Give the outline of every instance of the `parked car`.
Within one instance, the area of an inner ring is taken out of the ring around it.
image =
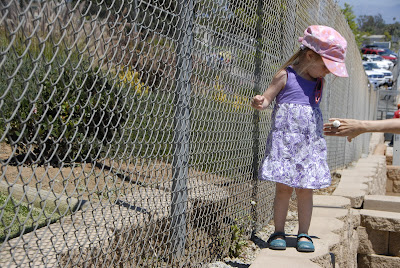
[[[379,66],[374,62],[363,62],[363,64],[364,70],[369,71],[375,71],[383,74],[385,79],[385,82],[380,86],[385,86],[392,87],[393,83],[393,74],[391,71],[384,69],[379,68]]]
[[[385,59],[382,57],[378,55],[373,55],[369,54],[371,55],[364,55],[363,60],[369,62],[376,62],[379,67],[382,68],[389,70],[393,68],[394,64],[394,63],[390,61]]]
[[[364,72],[366,72],[368,79],[370,83],[375,85],[375,87],[379,87],[384,85],[385,83],[385,79],[383,74],[377,71],[373,70],[367,70]]]
[[[396,58],[397,60],[398,58],[398,54],[391,50],[387,48],[381,48],[383,49],[385,53],[383,53],[380,55],[384,54],[391,55],[391,56]]]
[[[396,63],[397,61],[397,57],[386,52],[385,49],[381,48],[373,47],[369,48],[365,47],[361,49],[362,53],[366,55],[379,55],[385,59],[386,59],[392,62],[392,63]]]

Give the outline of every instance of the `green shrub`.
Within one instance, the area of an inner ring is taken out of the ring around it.
[[[9,144],[17,148],[17,154],[29,157],[23,162],[50,163],[57,166],[62,162],[68,162],[96,159],[119,131],[119,126],[125,122],[123,107],[125,100],[121,97],[119,88],[111,83],[109,76],[104,76],[98,68],[92,68],[87,60],[81,55],[76,52],[68,54],[62,53],[56,56],[49,62],[46,55],[38,59],[34,52],[23,55],[23,42],[13,44],[16,51],[5,54],[5,60],[0,73],[0,111],[0,130],[1,134]]]

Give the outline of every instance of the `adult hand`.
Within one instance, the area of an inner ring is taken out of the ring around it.
[[[364,129],[363,121],[354,119],[346,119],[334,118],[330,118],[329,121],[331,122],[324,124],[323,130],[325,135],[328,136],[347,136],[347,139],[350,143],[352,139],[361,134],[365,132],[363,129]],[[334,127],[333,125],[333,121],[334,121],[337,120],[341,123],[339,127]]]
[[[264,96],[260,95],[256,95],[256,97],[255,95],[251,101],[251,106],[256,109],[258,110],[262,110],[266,109],[265,104],[265,100],[266,100]]]

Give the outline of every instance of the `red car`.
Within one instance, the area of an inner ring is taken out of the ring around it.
[[[391,61],[395,63],[397,60],[397,58],[390,55],[386,53],[384,49],[382,49],[374,47],[370,48],[365,47],[361,49],[361,50],[363,54],[374,54],[379,55],[383,58]]]

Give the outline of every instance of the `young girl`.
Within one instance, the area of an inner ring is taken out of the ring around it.
[[[323,136],[323,119],[319,105],[325,76],[330,73],[342,77],[348,76],[344,61],[347,47],[347,42],[337,31],[330,27],[318,25],[311,25],[305,31],[303,36],[298,39],[301,43],[300,50],[291,57],[276,74],[264,94],[253,97],[251,106],[258,110],[265,110],[275,98],[276,102],[272,115],[273,121],[271,131],[267,140],[266,155],[262,162],[259,173],[260,179],[276,182],[276,194],[274,202],[274,217],[275,231],[268,240],[270,249],[286,249],[284,228],[290,198],[294,187],[297,195],[298,217],[299,227],[297,239],[297,250],[301,252],[311,252],[315,250],[312,240],[308,235],[313,205],[313,189],[328,187],[331,183],[330,171],[327,164],[326,143]]]

